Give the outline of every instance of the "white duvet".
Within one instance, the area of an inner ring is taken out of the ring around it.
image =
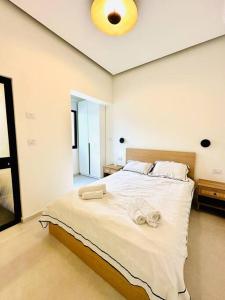
[[[98,254],[123,274],[130,283],[141,286],[145,289],[151,300],[165,299],[170,300],[185,300],[190,298],[185,286],[183,275],[183,269],[187,253],[187,236],[189,216],[194,184],[192,180],[185,182],[162,178],[153,177],[125,171],[120,171],[97,182],[106,184],[108,192],[103,199],[93,200],[83,200],[79,198],[77,189],[50,205],[39,220],[43,222],[51,222],[60,226]],[[162,213],[162,220],[158,228],[153,228],[147,225],[136,225],[129,216],[130,204],[138,199],[145,200]]]

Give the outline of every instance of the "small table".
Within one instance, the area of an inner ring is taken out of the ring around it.
[[[197,206],[198,210],[201,205],[204,206],[220,210],[225,212],[225,183],[221,182],[218,182],[209,180],[199,179],[197,185]]]
[[[123,168],[124,167],[120,165],[110,164],[103,167],[103,169],[104,177],[115,173],[116,172],[117,172]]]

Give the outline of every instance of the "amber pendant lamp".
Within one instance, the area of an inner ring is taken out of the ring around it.
[[[138,15],[137,8],[135,1],[131,0],[94,0],[91,7],[91,15],[93,22],[96,26],[99,29],[105,33],[111,35],[122,35],[126,33],[132,29],[136,23]]]

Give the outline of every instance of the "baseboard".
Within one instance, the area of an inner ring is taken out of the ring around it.
[[[24,223],[27,222],[39,216],[41,216],[42,212],[43,211],[39,211],[35,213],[30,216],[26,217],[23,218],[23,216],[21,220],[23,224]]]

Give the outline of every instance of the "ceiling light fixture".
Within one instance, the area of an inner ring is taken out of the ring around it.
[[[91,15],[93,22],[96,26],[99,29],[107,34],[112,35],[122,35],[126,33],[132,29],[136,23],[138,15],[137,8],[136,4],[135,4],[134,0],[94,0],[92,4],[91,11]]]

